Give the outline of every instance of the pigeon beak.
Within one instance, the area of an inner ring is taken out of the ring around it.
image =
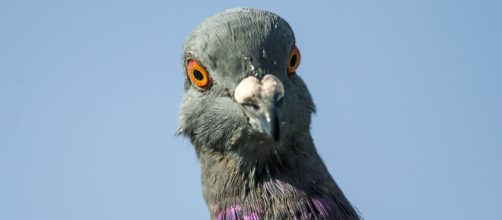
[[[244,112],[248,117],[250,125],[257,131],[271,138],[277,142],[280,138],[281,131],[280,126],[280,111],[283,95],[284,97],[284,88],[282,82],[274,75],[266,74],[261,80],[253,76],[250,76],[242,80],[235,89],[234,93],[234,97],[237,103],[241,104]]]
[[[262,132],[277,141],[280,139],[280,120],[278,108],[280,108],[276,105],[271,106],[264,108],[266,109],[262,112],[260,120],[260,125]]]
[[[271,138],[277,142],[280,138],[280,105],[281,101],[270,102],[260,99],[256,99],[256,101],[252,103],[244,103],[243,105],[244,113],[248,116],[250,125],[257,131]]]

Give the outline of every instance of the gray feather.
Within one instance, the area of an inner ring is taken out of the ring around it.
[[[212,219],[347,219],[359,219],[358,215],[330,175],[314,147],[310,132],[310,118],[315,109],[312,99],[304,82],[297,74],[292,75],[287,72],[289,53],[295,42],[293,31],[287,22],[273,13],[254,9],[237,8],[224,11],[205,20],[188,36],[183,48],[182,62],[185,74],[185,94],[181,105],[179,134],[188,137],[194,146],[201,163],[204,194]],[[251,127],[242,105],[238,104],[233,97],[234,90],[241,80],[249,76],[262,77],[267,74],[273,74],[283,83],[285,92],[281,106],[281,138],[277,142],[266,138]],[[211,78],[212,85],[207,89],[200,89],[193,86],[186,75],[188,59],[195,59],[204,66]]]

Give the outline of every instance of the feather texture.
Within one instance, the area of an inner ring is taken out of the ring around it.
[[[194,146],[201,165],[204,196],[213,219],[223,220],[244,219],[248,220],[267,219],[335,219],[346,220],[359,219],[358,214],[348,201],[329,173],[316,150],[310,134],[311,115],[316,110],[307,87],[298,74],[288,74],[289,53],[296,43],[292,29],[286,21],[271,12],[254,9],[237,8],[225,11],[208,18],[191,33],[184,44],[182,59],[185,74],[187,74],[187,61],[195,59],[206,69],[211,79],[212,84],[203,90],[191,84],[189,78],[185,76],[185,94],[181,105],[179,134],[188,137]],[[235,88],[261,88],[258,83],[262,83],[267,92],[238,92],[234,98]],[[275,126],[275,136],[271,137],[267,126]],[[258,84],[242,86],[243,82]],[[271,120],[278,120],[274,124]]]

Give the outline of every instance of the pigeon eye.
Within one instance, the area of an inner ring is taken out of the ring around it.
[[[205,88],[209,86],[210,82],[209,76],[207,72],[197,61],[193,60],[188,60],[188,75],[191,82],[196,86],[200,88]]]
[[[297,69],[300,63],[301,57],[299,50],[296,46],[293,46],[293,47],[290,53],[288,65],[288,72],[292,75],[294,75],[296,73],[296,69]]]

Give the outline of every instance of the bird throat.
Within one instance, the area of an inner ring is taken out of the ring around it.
[[[338,202],[333,189],[337,189],[330,176],[321,176],[302,167],[304,163],[316,166],[319,161],[315,155],[310,156],[305,154],[298,157],[290,156],[290,160],[278,160],[273,158],[262,164],[250,164],[237,155],[227,153],[201,152],[200,157],[202,172],[204,195],[213,219],[315,219],[320,216],[330,216],[335,213],[345,210],[343,202]],[[304,160],[303,162],[295,160],[295,158]]]

